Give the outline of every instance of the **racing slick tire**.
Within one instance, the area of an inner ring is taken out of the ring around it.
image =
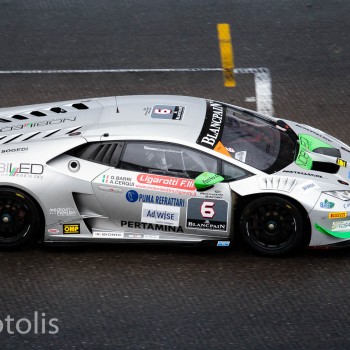
[[[303,217],[294,203],[282,197],[274,196],[265,196],[255,199],[245,206],[241,214],[240,225],[241,234],[244,241],[250,248],[259,253],[266,256],[278,256],[285,255],[291,252],[298,246],[302,244],[303,240]]]
[[[22,191],[14,188],[2,187],[0,190],[0,249],[12,249],[21,247],[35,242],[38,236],[40,227],[40,219],[41,217],[39,208],[32,198]]]

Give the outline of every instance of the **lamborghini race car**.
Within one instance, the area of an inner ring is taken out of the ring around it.
[[[346,246],[350,239],[350,195],[348,162],[350,158],[350,148],[330,135],[306,125],[265,116],[249,110],[220,102],[198,98],[177,96],[120,96],[0,109],[0,187],[0,248],[18,247],[37,241],[49,243],[115,242],[205,244],[223,247],[234,245],[240,239],[257,252],[270,256],[286,254],[299,246],[326,247]]]

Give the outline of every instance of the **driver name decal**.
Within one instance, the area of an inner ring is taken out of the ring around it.
[[[222,135],[224,122],[225,111],[225,107],[220,103],[212,101],[208,101],[207,106],[207,110],[205,119],[203,127],[199,137],[197,140],[197,143],[207,148],[214,149],[217,144],[220,140]]]

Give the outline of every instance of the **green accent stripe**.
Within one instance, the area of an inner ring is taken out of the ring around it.
[[[335,237],[344,239],[346,238],[350,238],[350,231],[342,232],[336,232],[329,230],[323,228],[316,223],[314,224],[315,228],[320,232],[324,234],[327,234]]]

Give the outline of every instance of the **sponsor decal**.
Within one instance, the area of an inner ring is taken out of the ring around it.
[[[57,229],[51,228],[53,229],[48,229],[48,233],[53,234],[58,234],[61,232]]]
[[[325,136],[313,130],[312,129],[302,125],[298,124],[296,124],[296,126],[316,135],[319,137],[324,139],[328,141],[328,142],[332,142],[332,140],[331,140]]]
[[[218,241],[217,244],[218,248],[219,246],[222,247],[229,247],[230,245],[230,241]]]
[[[186,202],[182,199],[173,197],[162,196],[147,194],[143,194],[136,192],[138,191],[131,190],[126,193],[126,197],[129,202],[136,202],[136,201],[144,203],[150,203],[162,205],[168,205],[173,206],[184,207]]]
[[[143,236],[145,237],[142,238],[147,239],[159,239],[159,235],[147,235],[149,234]]]
[[[303,183],[302,183],[300,187],[303,189],[301,190],[307,191],[309,190],[318,188],[320,186],[318,186],[312,181],[308,181]]]
[[[127,201],[132,203],[137,201],[139,198],[139,197],[138,193],[134,190],[130,190],[126,193],[126,197]]]
[[[72,208],[51,208],[49,209],[49,213],[50,215],[65,216],[75,216],[77,214],[75,210]]]
[[[175,226],[179,226],[180,209],[179,207],[160,205],[147,203],[143,203],[142,206],[141,222],[149,223],[154,224],[159,224]]]
[[[207,108],[205,120],[200,134],[198,140],[197,138],[197,143],[207,148],[214,149],[217,144],[220,140],[222,135],[225,115],[226,111],[226,107],[220,103],[212,101],[207,101]]]
[[[5,149],[1,150],[1,153],[9,153],[20,152],[24,152],[28,151],[28,147],[21,147],[17,148]]]
[[[158,175],[143,174],[139,174],[137,177],[137,181],[141,184],[154,185],[162,187],[166,187],[179,189],[184,190],[191,190],[189,191],[195,190],[194,181],[190,179],[178,178],[171,177]]]
[[[236,152],[234,156],[235,159],[241,162],[245,163],[246,159],[247,151],[238,151],[240,152]]]
[[[148,230],[161,231],[178,233],[182,233],[184,232],[182,227],[181,226],[175,227],[176,226],[163,225],[147,223],[140,222],[126,221],[121,221],[121,227],[126,227],[132,229]]]
[[[156,119],[161,119],[178,120],[182,120],[183,112],[184,114],[185,107],[181,106],[158,105],[157,105],[155,105],[152,110],[151,117],[151,118]]]
[[[226,147],[227,151],[231,153],[235,153],[235,150],[234,149],[230,147]]]
[[[336,164],[342,167],[347,167],[347,163],[346,161],[339,158],[337,158]]]
[[[336,221],[332,223],[332,230],[337,232],[346,231],[350,231],[350,220],[345,220],[347,221]]]
[[[143,238],[143,235],[139,234],[130,234],[129,233],[128,238],[136,239],[140,239]]]
[[[284,170],[282,172],[291,174],[304,175],[313,177],[322,178],[323,178],[323,176],[316,174],[309,173],[300,171]]]
[[[195,198],[190,198],[188,201],[187,217],[186,222],[186,227],[192,229],[198,229],[216,231],[227,231],[228,203],[224,200],[210,200]]]
[[[42,175],[44,171],[44,167],[42,164],[28,163],[21,163],[17,164],[9,163],[0,163],[0,175],[3,176],[11,176],[31,178],[42,178],[41,174]]]
[[[15,130],[20,130],[24,129],[40,127],[40,126],[55,125],[64,123],[68,122],[72,122],[76,120],[77,116],[71,116],[73,117],[57,118],[58,119],[45,120],[38,122],[31,122],[19,125],[9,126],[5,126],[7,127],[0,128],[0,132],[9,132]]]
[[[223,192],[219,190],[214,190],[213,192],[207,191],[202,192],[198,192],[199,196],[208,199],[222,199],[223,197]]]
[[[322,201],[320,204],[320,207],[326,209],[332,209],[334,207],[334,203],[333,202],[329,202],[326,198],[323,203]]]
[[[328,216],[329,219],[344,218],[348,217],[347,216],[347,212],[331,212],[333,213],[329,213]]]
[[[66,234],[80,234],[80,224],[63,224],[63,233]]]
[[[94,231],[93,233],[93,237],[102,238],[124,238],[124,233],[120,232],[99,231]]]
[[[112,184],[122,186],[134,187],[135,185],[131,178],[129,177],[118,176],[102,175],[102,183],[108,184]]]

